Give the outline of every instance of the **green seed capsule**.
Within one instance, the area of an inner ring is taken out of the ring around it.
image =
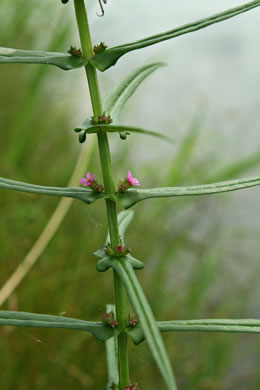
[[[69,2],[69,0],[61,0],[62,3],[65,4]]]
[[[79,142],[82,143],[84,143],[86,139],[86,134],[84,133],[79,134],[79,135],[78,139],[79,137]]]
[[[79,128],[74,128],[74,131],[77,132],[81,132],[83,130]]]
[[[120,138],[123,140],[127,139],[127,135],[126,132],[120,132],[119,135],[120,133]]]

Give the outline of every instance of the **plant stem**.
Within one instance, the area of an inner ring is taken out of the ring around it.
[[[118,329],[122,331],[118,337],[118,351],[119,373],[119,386],[120,390],[123,390],[125,386],[129,385],[129,379],[128,356],[128,338],[127,334],[123,330],[126,328],[128,320],[127,305],[127,300],[126,291],[119,277],[115,271],[113,272],[114,278],[115,304],[116,308],[116,317],[118,324]]]
[[[119,372],[119,389],[123,390],[129,383],[128,354],[128,341],[127,334],[123,331],[127,325],[127,298],[125,289],[116,273],[114,271],[114,288],[116,312],[116,317],[118,324],[118,329],[122,331],[118,337],[118,350]],[[110,195],[115,194],[115,189],[112,171],[111,157],[107,134],[100,129],[97,135],[98,141],[100,160],[104,184],[105,192]],[[83,56],[90,59],[94,54],[93,48],[84,0],[74,0],[74,4],[81,43]],[[96,119],[103,114],[102,104],[96,70],[91,64],[87,64],[85,68],[88,82],[93,111],[94,116]],[[118,224],[116,208],[116,202],[110,199],[106,199],[106,203],[108,222],[108,226],[111,244],[114,249],[120,243]]]

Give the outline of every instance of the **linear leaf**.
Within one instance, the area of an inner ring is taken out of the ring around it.
[[[206,18],[201,19],[196,21],[179,27],[169,31],[154,35],[144,39],[110,48],[101,53],[95,55],[92,62],[100,71],[104,71],[110,67],[116,64],[119,58],[131,51],[147,47],[148,46],[156,44],[169,39],[175,38],[184,34],[190,33],[220,22],[233,17],[257,7],[260,6],[260,1],[256,0],[214,15]]]
[[[233,191],[247,188],[260,185],[260,177],[250,178],[226,181],[217,183],[200,185],[184,187],[166,187],[150,189],[130,189],[124,192],[119,192],[116,194],[116,198],[121,204],[124,208],[128,208],[132,206],[138,202],[146,199],[166,197],[189,196],[214,194]]]
[[[125,105],[143,81],[153,72],[160,67],[165,66],[165,63],[153,63],[139,67],[123,80],[119,85],[105,100],[104,105],[105,111],[111,115],[113,121],[112,125],[93,125],[90,118],[86,119],[81,126],[74,129],[78,132],[82,130],[89,134],[93,133],[97,133],[100,128],[107,132],[118,132],[122,135],[127,135],[127,133],[139,133],[161,138],[171,143],[174,141],[165,135],[158,132],[143,129],[143,128],[128,126],[120,124],[120,114]]]
[[[31,184],[23,182],[0,178],[0,188],[4,188],[17,191],[42,195],[51,195],[56,196],[73,198],[78,199],[86,203],[90,204],[97,200],[104,198],[106,194],[98,194],[89,189],[82,188],[78,187],[51,187]]]
[[[0,310],[0,325],[20,326],[27,327],[55,328],[62,328],[80,330],[87,331],[93,334],[98,340],[104,341],[113,336],[114,332],[112,328],[105,327],[102,322],[92,322],[66,317],[32,313],[11,311],[4,311]]]
[[[140,321],[142,329],[154,358],[167,385],[170,390],[176,390],[176,385],[169,360],[159,331],[154,318],[153,314],[142,289],[137,279],[131,264],[125,256],[119,260],[112,260],[111,265],[120,278],[126,289],[132,304]]]
[[[253,333],[260,333],[260,319],[204,319],[200,320],[167,321],[157,322],[158,329],[162,332],[179,331],[188,331],[211,332],[218,332]],[[144,333],[139,325],[136,327],[128,330],[129,337],[131,337],[135,344],[139,344],[141,342],[145,339]]]
[[[14,63],[31,64],[41,64],[54,65],[64,70],[69,70],[79,68],[85,66],[88,62],[85,58],[79,57],[75,57],[67,53],[51,52],[41,51],[19,50],[17,49],[0,47],[0,64]]]
[[[139,67],[128,75],[115,89],[105,100],[104,104],[105,110],[111,114],[114,123],[117,123],[119,121],[119,117],[124,106],[144,80],[152,73],[156,70],[166,65],[167,64],[160,62],[149,64]]]
[[[134,216],[134,211],[132,210],[124,210],[117,215],[119,230],[120,237],[122,241],[123,245],[124,243],[124,237],[126,230],[131,222]],[[106,257],[105,247],[104,245],[97,251],[96,251],[94,255],[99,258]],[[109,231],[107,237],[106,241],[106,245],[110,242],[110,238]]]
[[[149,135],[154,137],[159,138],[168,142],[173,143],[173,139],[161,133],[136,127],[123,125],[116,125],[112,124],[106,125],[101,125],[89,126],[89,120],[87,120],[79,127],[74,130],[76,131],[81,130],[85,130],[86,135],[87,134],[91,134],[98,133],[100,129],[106,132],[113,132],[130,134],[131,133],[137,133],[145,135]]]
[[[118,215],[119,232],[123,245],[124,243],[124,239],[125,233],[134,216],[134,211],[132,210],[127,210],[120,212]]]

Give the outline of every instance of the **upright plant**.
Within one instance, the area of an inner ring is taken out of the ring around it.
[[[250,2],[240,6],[215,15],[145,39],[107,49],[104,41],[93,47],[84,0],[74,0],[75,13],[81,42],[81,49],[72,46],[67,53],[45,52],[0,48],[0,63],[17,63],[50,64],[65,70],[85,68],[94,116],[87,119],[82,125],[75,128],[80,143],[84,143],[88,135],[96,133],[103,179],[103,185],[96,180],[96,175],[89,172],[81,180],[82,187],[47,187],[0,178],[0,187],[24,192],[73,198],[83,201],[87,205],[100,200],[105,201],[107,213],[108,236],[104,245],[93,254],[98,258],[96,269],[101,273],[113,268],[115,305],[107,305],[107,310],[101,314],[102,322],[93,322],[66,317],[7,311],[0,311],[0,325],[64,328],[88,331],[106,345],[108,368],[108,378],[107,389],[138,390],[137,377],[130,381],[128,362],[128,337],[136,344],[146,340],[167,387],[172,390],[177,389],[171,366],[161,336],[161,332],[178,331],[200,331],[243,332],[260,333],[260,320],[232,320],[228,319],[171,321],[156,322],[154,316],[136,276],[135,271],[143,268],[143,263],[132,256],[125,242],[125,232],[133,217],[133,211],[127,210],[117,214],[117,206],[120,205],[128,209],[143,200],[154,198],[212,194],[231,191],[260,185],[260,177],[249,178],[187,187],[167,187],[148,189],[140,189],[138,180],[128,171],[127,177],[120,181],[117,188],[114,182],[108,136],[108,132],[118,132],[122,140],[126,140],[129,133],[145,134],[171,141],[163,134],[136,127],[121,125],[120,114],[125,104],[145,78],[164,64],[156,63],[140,66],[117,87],[104,102],[102,101],[97,77],[97,69],[103,71],[116,64],[120,57],[131,51],[143,48],[209,26],[260,6],[260,0]],[[128,313],[128,299],[131,303],[135,313]],[[101,0],[99,1],[103,14],[104,10]],[[63,5],[70,0],[62,0]]]

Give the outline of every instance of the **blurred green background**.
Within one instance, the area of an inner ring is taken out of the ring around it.
[[[252,13],[190,36],[134,53],[119,61],[118,66],[99,76],[103,96],[124,76],[137,66],[151,61],[164,60],[170,64],[147,80],[127,107],[123,119],[128,123],[166,132],[176,140],[175,146],[133,135],[123,142],[115,134],[110,137],[116,181],[125,176],[128,169],[147,187],[208,183],[257,174],[260,164],[258,106],[259,76],[256,70],[259,55],[256,50],[248,51],[245,64],[245,48],[253,47],[259,10]],[[153,200],[135,206],[136,215],[128,233],[128,242],[135,256],[144,261],[146,269],[138,275],[158,320],[204,318],[259,318],[259,246],[258,188],[231,194],[197,198]],[[85,147],[91,161],[86,169],[100,174],[97,150],[89,144],[79,145],[73,129],[92,113],[83,70],[66,72],[53,67],[26,65],[0,65],[0,130],[1,176],[37,184],[60,186],[67,185],[81,148]],[[105,208],[102,202],[88,206],[75,201],[61,226],[33,268],[1,309],[65,315],[90,320],[99,320],[98,310],[113,301],[112,273],[96,274],[95,259],[91,254],[104,242],[106,234]],[[104,389],[106,382],[105,347],[87,333],[75,331],[2,327],[0,331],[1,370],[0,388],[4,390],[59,389]],[[164,336],[180,390],[260,389],[260,376],[258,361],[260,354],[260,341],[258,335],[175,333]],[[88,1],[94,43],[104,41],[111,46],[151,34],[237,4],[233,1],[220,1],[218,5],[185,1],[176,7],[169,1],[153,3],[147,0],[140,7],[136,0],[122,6],[118,0],[111,0],[105,7],[105,17],[97,18],[98,2]],[[63,7],[58,0],[17,0],[13,2],[0,0],[0,28],[1,46],[28,49],[66,51],[71,45],[79,45],[74,20],[72,3]],[[2,286],[34,244],[58,204],[58,199],[1,190],[0,197],[1,222],[0,229],[0,282]],[[145,342],[136,348],[130,344],[131,380],[139,383],[141,389],[162,389],[163,384]]]

